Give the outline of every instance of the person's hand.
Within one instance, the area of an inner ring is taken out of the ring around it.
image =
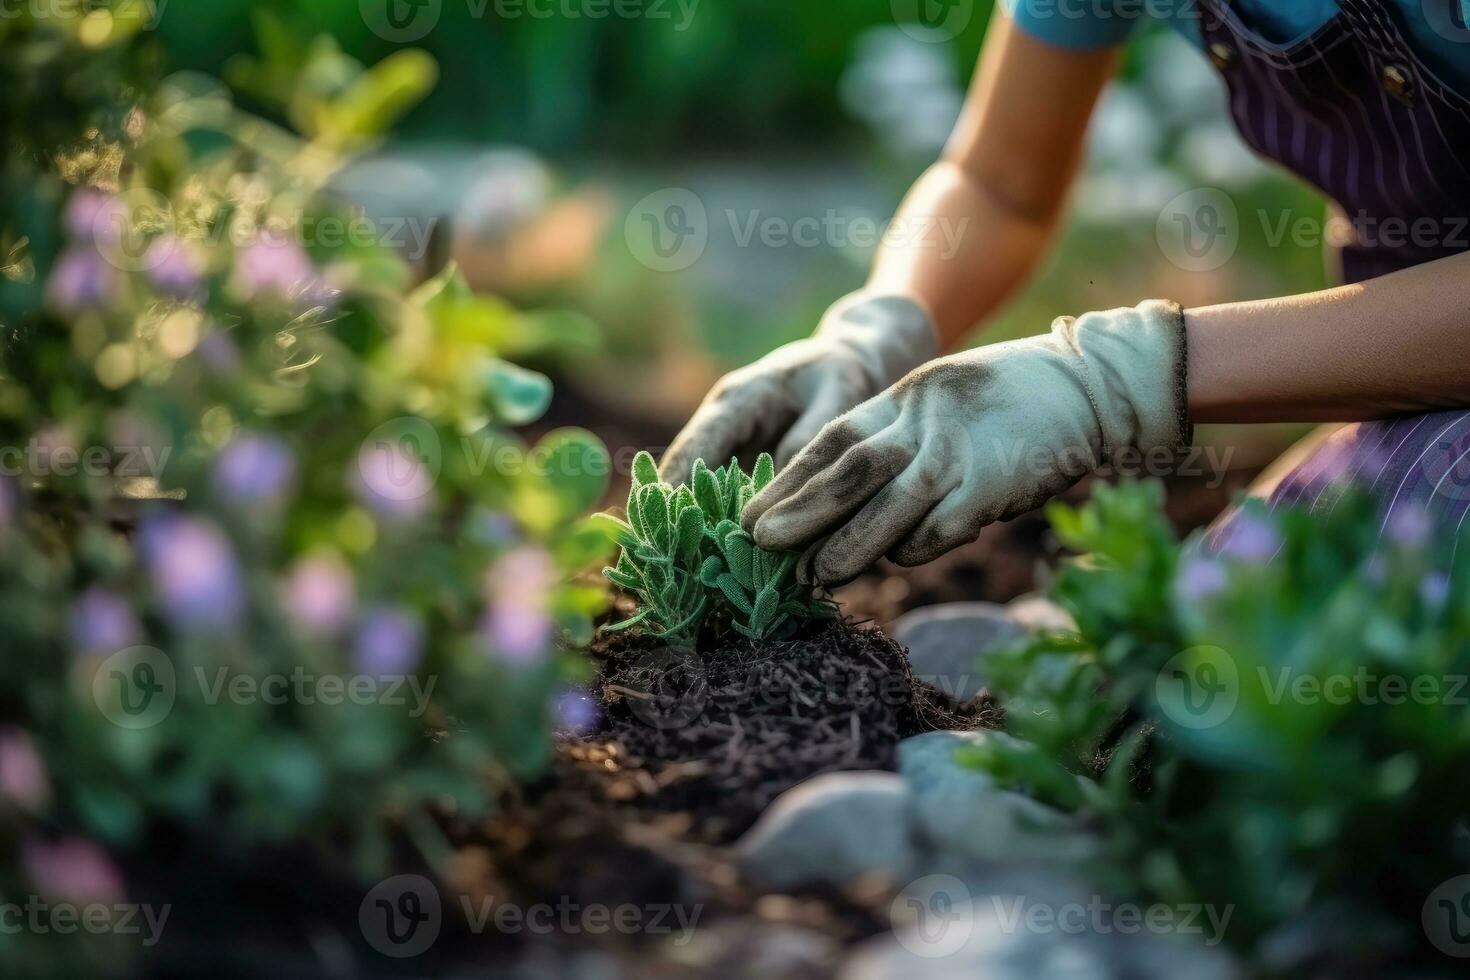
[[[898,296],[873,296],[857,292],[830,307],[813,337],[786,345],[720,380],[669,447],[659,467],[662,478],[674,484],[687,480],[695,460],[703,458],[710,466],[720,465],[735,454],[772,450],[780,467],[816,435],[823,425],[875,394],[938,353],[935,329],[929,317],[915,302]]]
[[[1154,300],[1136,307],[1058,319],[1048,335],[983,347],[934,361],[826,426],[745,509],[742,522],[762,548],[776,551],[806,549],[800,567],[805,579],[834,585],[851,579],[885,554],[901,565],[921,564],[977,537],[983,526],[1033,509],[1124,449],[1174,451],[1187,445],[1192,435],[1186,412],[1184,320],[1178,305]]]

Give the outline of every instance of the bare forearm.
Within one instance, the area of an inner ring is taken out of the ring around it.
[[[880,251],[867,286],[871,292],[910,296],[928,311],[936,323],[941,348],[951,347],[974,325],[989,315],[1027,278],[1048,245],[1055,223],[1055,213],[1028,215],[1003,202],[957,164],[941,161],[930,168],[911,190],[894,218],[892,242]]]
[[[1078,164],[1087,123],[1099,92],[1116,67],[1116,51],[1077,52],[1050,46],[1023,33],[997,4],[966,103],[940,161],[925,173],[903,202],[894,224],[897,232],[879,253],[869,284],[870,291],[903,294],[926,308],[935,320],[941,346],[950,346],[997,308],[1027,278],[1047,246]]]
[[[1197,422],[1354,421],[1413,411],[1470,406],[1470,254],[1437,261],[1360,284],[1283,298],[1219,305],[1186,311],[1190,414]]]

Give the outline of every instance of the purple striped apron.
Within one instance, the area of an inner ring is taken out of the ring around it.
[[[1227,82],[1231,113],[1245,141],[1263,155],[1281,163],[1336,201],[1348,218],[1353,240],[1341,249],[1344,279],[1359,281],[1470,249],[1470,101],[1437,78],[1406,42],[1395,8],[1383,0],[1339,0],[1339,14],[1308,35],[1285,45],[1268,43],[1245,26],[1226,0],[1200,0],[1203,46]],[[1367,488],[1381,504],[1385,524],[1411,509],[1427,515],[1443,533],[1463,527],[1470,508],[1470,411],[1455,410],[1348,425],[1335,433],[1279,482],[1269,497],[1272,508],[1284,502],[1327,510],[1349,482]],[[1228,515],[1214,535],[1216,544],[1232,530]]]

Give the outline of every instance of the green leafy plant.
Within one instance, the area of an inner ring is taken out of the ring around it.
[[[965,759],[1008,784],[1088,816],[1104,839],[1106,859],[1090,871],[1124,891],[1167,903],[1207,902],[1235,908],[1228,940],[1249,951],[1287,925],[1315,916],[1349,924],[1354,935],[1371,936],[1374,955],[1415,947],[1422,907],[1438,886],[1470,869],[1459,840],[1467,810],[1461,782],[1470,753],[1470,705],[1456,692],[1470,672],[1470,550],[1432,532],[1420,514],[1384,526],[1374,503],[1349,491],[1329,515],[1247,504],[1233,531],[1209,548],[1200,539],[1179,543],[1162,512],[1157,484],[1100,487],[1084,508],[1053,505],[1048,511],[1062,541],[1084,554],[1060,569],[1050,593],[1074,616],[1078,630],[1042,635],[986,658],[993,686],[1019,742],[989,744]]]
[[[744,473],[735,458],[726,466],[711,471],[702,460],[695,462],[690,484],[674,487],[659,480],[653,457],[643,451],[635,458],[626,522],[613,518],[622,549],[616,565],[603,570],[609,580],[639,597],[640,609],[633,617],[604,628],[614,630],[636,627],[657,637],[690,641],[709,617],[751,639],[763,639],[788,632],[803,620],[831,614],[831,603],[815,598],[796,579],[797,554],[765,552],[738,523],[747,502],[775,476],[771,456],[761,454],[751,474]]]

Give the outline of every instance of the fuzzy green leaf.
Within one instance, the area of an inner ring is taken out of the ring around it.
[[[724,487],[724,514],[726,518],[735,519],[739,517],[740,511],[740,500],[742,487],[746,481],[736,458],[732,457],[728,469],[726,483]]]
[[[699,572],[699,581],[708,588],[718,588],[719,577],[727,573],[727,569],[723,560],[717,556],[709,556],[704,560]]]
[[[727,573],[720,576],[718,580],[718,587],[732,606],[748,618],[754,611],[751,601],[734,576]]]
[[[704,516],[697,507],[690,507],[679,512],[676,520],[673,550],[678,561],[686,564],[692,562],[697,556],[704,536],[705,526]]]
[[[756,588],[753,570],[753,560],[754,546],[749,536],[742,530],[737,529],[726,536],[723,541],[725,557],[731,572],[744,588],[752,591]]]
[[[639,592],[643,586],[642,580],[638,577],[609,566],[603,568],[602,573],[605,577],[621,588],[631,592]]]
[[[667,487],[654,483],[641,486],[637,492],[641,516],[647,531],[645,537],[647,541],[667,553],[671,550],[671,533],[669,509],[669,499],[670,493]]]
[[[724,516],[723,503],[719,483],[714,473],[703,467],[702,460],[697,465],[694,475],[693,492],[698,503],[711,524],[716,523]]]
[[[632,473],[633,484],[635,488],[650,484],[655,484],[659,482],[659,478],[656,465],[651,455],[646,451],[640,451],[634,458]]]
[[[775,588],[768,588],[761,591],[757,596],[750,619],[751,628],[760,636],[765,636],[773,623],[779,608],[779,596]]]
[[[769,453],[762,453],[757,460],[752,475],[752,485],[754,492],[758,492],[770,483],[774,477],[774,465],[773,460]]]

